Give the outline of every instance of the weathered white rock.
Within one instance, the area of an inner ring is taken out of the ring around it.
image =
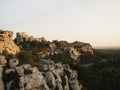
[[[74,90],[81,90],[81,88],[77,79],[77,75],[78,76],[76,71],[72,71],[72,73],[70,75],[69,81],[70,87]]]
[[[61,77],[60,77],[58,73],[54,73],[54,74],[56,78],[55,80],[56,84],[56,88],[59,90],[63,90]]]
[[[40,66],[41,64],[42,69],[45,71],[52,70],[50,71],[54,70],[54,62],[51,60],[42,60]]]
[[[27,90],[35,88],[41,86],[43,83],[43,76],[42,75],[34,74],[28,74],[30,75],[25,75],[24,80],[25,85],[26,83],[25,89]]]
[[[65,75],[65,83],[64,90],[69,90],[69,83],[67,75]]]
[[[27,69],[31,68],[31,65],[30,64],[25,64],[21,66],[25,69]]]
[[[17,59],[10,59],[9,62],[9,67],[12,68],[16,67],[19,63],[19,60]]]
[[[15,66],[19,63],[16,64],[12,62],[16,59],[10,59],[8,63],[11,63],[11,61],[13,65],[12,66],[10,69],[8,67],[5,71],[5,74],[11,77],[11,74],[15,76],[16,77],[12,77],[12,79],[11,79],[5,83],[7,90],[11,90],[9,89],[15,84],[13,83],[18,83],[19,86],[16,88],[13,89],[18,90],[70,90],[71,87],[74,90],[81,90],[82,86],[83,85],[80,85],[77,79],[78,76],[76,71],[72,70],[68,64],[65,64],[65,65],[60,62],[56,63],[52,62],[54,61],[48,60],[43,60],[41,64],[43,65],[41,65],[44,69],[44,67],[48,68],[46,69],[41,72],[39,71],[37,67],[31,67],[31,65],[30,64],[26,64],[18,66]],[[16,80],[17,78],[17,82]]]
[[[42,61],[43,67],[46,66],[48,68],[50,68],[49,65],[53,66],[54,68],[53,67],[51,71],[51,69],[47,69],[47,73],[46,71],[45,76],[46,79],[45,79],[47,83],[47,84],[50,88],[52,85],[52,88],[51,89],[57,88],[55,89],[59,90],[64,90],[62,89],[67,90],[71,89],[68,87],[70,87],[74,90],[81,90],[81,86],[80,86],[78,81],[77,78],[78,76],[76,71],[71,70],[69,65],[68,64],[62,65],[62,63],[61,62],[57,63],[51,63],[50,61],[44,60]],[[65,85],[63,88],[62,84],[62,80],[61,77],[64,77],[65,81]],[[63,76],[63,73],[65,73],[65,71],[70,73],[69,74],[68,76],[71,78],[68,79],[67,75],[65,76]]]
[[[59,62],[55,64],[55,73],[56,73],[61,76],[63,76],[64,69],[62,64],[63,63]]]
[[[51,87],[53,89],[54,89],[56,85],[55,78],[52,72],[51,71],[47,71],[49,72],[45,73],[45,78],[47,85]]]
[[[20,67],[15,67],[15,69],[18,75],[20,76],[24,76],[24,70],[22,66],[18,66]]]
[[[15,72],[15,70],[13,69],[7,69],[5,72],[5,74],[9,74],[11,72]]]

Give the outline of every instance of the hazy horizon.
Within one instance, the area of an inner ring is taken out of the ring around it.
[[[77,41],[85,42],[90,44],[95,47],[119,47],[120,45],[120,1],[118,0],[18,0],[0,0],[0,29],[5,30],[12,30],[14,33],[19,32],[25,32],[29,34],[27,35],[32,35],[36,37],[44,37],[48,40],[66,40],[70,42]]]

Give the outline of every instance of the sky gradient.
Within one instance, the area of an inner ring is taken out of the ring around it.
[[[38,37],[44,37],[48,40],[66,40],[71,42],[74,41],[80,41],[89,43],[93,46],[120,46],[120,0],[0,0],[0,29],[7,30],[11,30],[15,32],[26,32],[30,35],[32,35]]]

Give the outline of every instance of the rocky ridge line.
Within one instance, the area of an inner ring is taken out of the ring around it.
[[[42,57],[44,58],[44,57],[52,55],[64,53],[68,53],[71,58],[72,58],[74,62],[78,62],[80,58],[80,55],[83,53],[88,53],[93,54],[93,50],[92,46],[88,43],[85,43],[76,41],[72,43],[66,42],[68,41],[63,41],[53,40],[52,42],[48,41],[44,38],[43,37],[39,38],[35,38],[32,36],[27,35],[25,32],[18,32],[16,35],[16,36],[15,40],[18,46],[20,46],[22,50],[26,49],[27,48],[23,46],[26,46],[26,43],[30,43],[27,46],[28,50],[30,49],[31,51],[31,47],[29,47],[31,42],[34,42],[31,44],[37,45],[38,43],[38,46],[34,46],[33,48],[36,48],[32,50],[34,50],[37,48],[41,50],[38,50],[36,53]],[[40,46],[41,44],[41,48]]]

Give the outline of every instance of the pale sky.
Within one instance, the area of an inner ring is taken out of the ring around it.
[[[0,0],[0,29],[11,30],[15,32],[26,32],[30,35],[32,35],[38,37],[44,37],[48,40],[66,40],[71,42],[74,41],[80,41],[89,43],[93,46],[120,46],[120,0]]]

